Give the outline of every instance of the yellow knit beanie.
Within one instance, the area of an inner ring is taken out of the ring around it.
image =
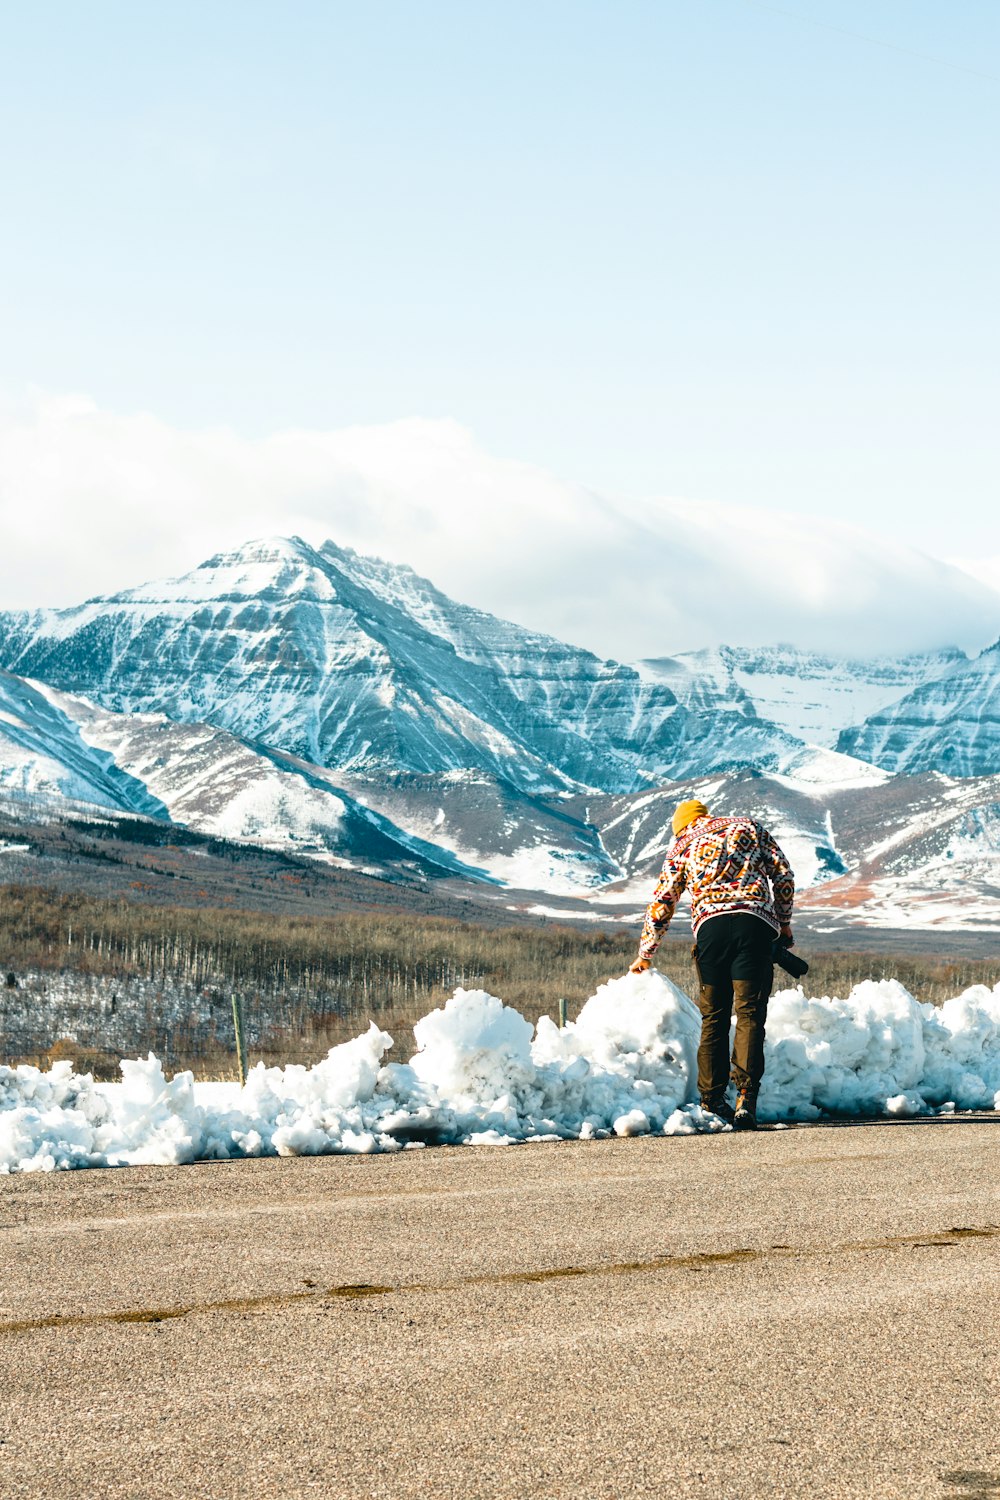
[[[680,803],[673,814],[672,827],[675,836],[690,824],[700,818],[708,815],[708,809],[700,800],[692,799]]]

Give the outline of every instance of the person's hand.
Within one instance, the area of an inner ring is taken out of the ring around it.
[[[794,938],[791,926],[788,923],[781,925],[780,934],[781,941],[788,947],[794,946]]]
[[[651,966],[651,962],[648,958],[640,957],[630,966],[629,973],[637,974],[648,970]]]

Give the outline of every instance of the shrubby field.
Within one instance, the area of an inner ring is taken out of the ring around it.
[[[637,931],[544,925],[490,927],[448,919],[378,911],[313,917],[242,911],[149,906],[122,900],[102,900],[31,886],[0,887],[0,1060],[36,1062],[67,1057],[113,1077],[119,1056],[153,1048],[168,1069],[191,1068],[200,1076],[228,1076],[234,1068],[230,1001],[234,991],[243,999],[253,1056],[272,1064],[317,1061],[333,1044],[356,1036],[370,1019],[394,1035],[393,1061],[410,1057],[413,1024],[460,988],[488,990],[530,1018],[555,1014],[563,997],[571,1020],[602,983],[624,972],[636,951]],[[1000,961],[808,952],[812,969],[804,984],[806,996],[845,995],[865,980],[897,979],[916,999],[938,1005],[976,983],[992,987],[1000,978]],[[658,954],[657,969],[690,994],[694,983],[686,922],[677,922],[678,931]]]

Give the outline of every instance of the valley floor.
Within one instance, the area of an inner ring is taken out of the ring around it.
[[[995,1331],[1000,1324],[1000,1117],[792,1129],[769,1133],[410,1153],[400,1156],[279,1159],[16,1177],[4,1183],[0,1203],[0,1333],[5,1373],[0,1404],[0,1492],[27,1500],[81,1494],[96,1500],[286,1500],[303,1496],[462,1500],[803,1497],[837,1500],[993,1500],[1000,1490]]]

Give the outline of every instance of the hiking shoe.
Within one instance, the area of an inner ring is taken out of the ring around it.
[[[702,1098],[700,1102],[703,1109],[708,1112],[712,1113],[730,1125],[734,1123],[735,1115],[734,1108],[728,1104],[724,1095],[707,1098]]]
[[[748,1090],[740,1090],[737,1095],[733,1124],[734,1130],[757,1130],[756,1099],[755,1094]]]

